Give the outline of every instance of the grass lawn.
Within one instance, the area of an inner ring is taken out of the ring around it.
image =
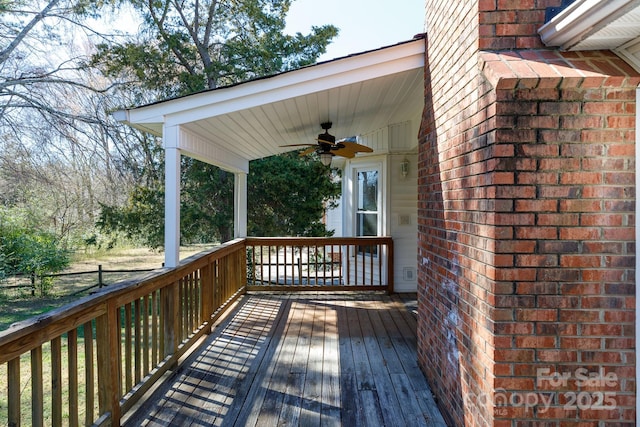
[[[29,279],[22,279],[18,281],[11,279],[0,283],[0,331],[4,330],[12,324],[47,312],[86,295],[82,290],[98,283],[98,273],[55,278],[52,289],[43,298],[37,288],[35,297],[31,295],[31,290],[27,288],[9,289],[2,287],[20,284],[29,284]],[[97,271],[100,264],[104,270],[125,270],[161,268],[164,260],[164,253],[150,250],[145,248],[116,249],[98,254],[89,255],[85,254],[73,261],[71,266],[61,273],[70,273],[90,271]],[[103,282],[108,285],[147,273],[103,273]],[[181,248],[181,259],[211,247],[211,245],[198,245]]]

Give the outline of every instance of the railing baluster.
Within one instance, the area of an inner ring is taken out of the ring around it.
[[[150,296],[146,295],[141,299],[141,303],[142,327],[142,339],[143,361],[143,366],[142,373],[144,377],[149,373],[150,369],[150,353],[149,342],[149,309],[148,305],[149,297]]]
[[[174,282],[173,284],[162,289],[161,293],[162,305],[162,315],[163,331],[162,335],[164,342],[163,357],[166,357],[172,354],[177,350],[178,344],[178,333],[180,324],[179,315],[179,282]]]
[[[95,394],[95,386],[94,377],[95,373],[94,368],[94,354],[93,331],[92,322],[86,322],[83,327],[85,362],[85,425],[92,425],[94,420]]]
[[[157,295],[158,291],[151,292],[151,359],[151,366],[154,367],[158,364],[158,349],[159,345],[158,338],[158,322]]]
[[[78,399],[79,388],[78,381],[78,339],[77,329],[72,329],[67,334],[67,347],[69,384],[68,391],[69,427],[75,427],[79,425],[78,412],[79,408]]]
[[[21,411],[20,396],[21,392],[20,375],[20,357],[16,357],[8,362],[8,424],[18,426],[20,425],[21,417]]]
[[[61,426],[62,422],[62,391],[61,386],[62,378],[62,351],[61,338],[58,336],[51,340],[51,399],[51,422],[53,426]]]
[[[350,255],[352,248],[351,250],[351,245],[345,245],[346,252],[345,255],[345,265],[346,269],[345,274],[346,282],[348,282],[344,284],[350,285],[351,283],[350,277],[351,265],[351,259]]]
[[[134,326],[135,330],[134,351],[134,377],[135,383],[133,384],[137,384],[141,381],[142,375],[142,350],[141,327],[141,316],[140,299],[136,299],[134,302]],[[125,389],[130,391],[130,388]]]
[[[32,412],[32,418],[31,422],[33,427],[39,427],[43,426],[43,414],[44,410],[43,395],[43,377],[42,354],[42,346],[39,346],[31,350],[31,376],[32,394],[31,398]]]
[[[383,257],[383,249],[382,245],[378,245],[378,271],[378,276],[381,283],[382,283],[383,277],[382,261]]]
[[[370,285],[373,285],[374,281],[374,253],[379,253],[380,252],[376,252],[379,247],[378,245],[373,245],[372,247],[371,245],[372,251],[370,255]]]
[[[132,308],[131,304],[125,304],[124,309],[124,333],[125,335],[124,340],[125,366],[124,371],[125,380],[124,384],[127,391],[133,387],[133,378],[132,355],[133,355],[132,346],[133,337],[132,336]]]

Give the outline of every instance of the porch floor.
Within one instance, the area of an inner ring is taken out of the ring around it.
[[[126,425],[180,425],[207,426],[215,425],[242,426],[318,425],[353,426],[445,426],[425,378],[417,364],[416,343],[416,321],[404,296],[389,296],[379,293],[330,294],[326,293],[300,293],[296,294],[247,294],[226,318],[188,359],[168,384],[156,392]]]

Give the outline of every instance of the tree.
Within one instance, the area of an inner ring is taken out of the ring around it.
[[[248,177],[248,192],[251,196],[248,201],[248,215],[251,220],[248,225],[250,235],[261,236],[323,236],[328,234],[321,220],[327,207],[333,207],[333,201],[340,193],[340,183],[333,180],[327,167],[320,162],[307,156],[301,158],[295,152],[258,160],[251,162],[251,172]]]
[[[124,100],[111,81],[86,66],[92,49],[88,36],[94,36],[102,40],[110,36],[91,29],[86,22],[104,2],[83,0],[0,0],[0,206],[30,210],[43,220],[35,225],[40,231],[54,233],[57,239],[68,245],[76,244],[86,234],[93,234],[100,202],[118,204],[123,202],[121,195],[129,185],[132,168],[121,166],[131,163],[136,151],[128,148],[119,150],[127,156],[117,159],[117,148],[125,146],[124,142],[137,135],[115,126],[109,114],[114,102],[120,105]]]
[[[149,2],[145,0],[122,1],[118,4],[128,4],[141,14],[142,29],[140,37],[123,44],[101,44],[91,62],[111,78],[138,82],[137,87],[128,86],[140,95],[152,93],[160,99],[188,94],[231,84],[300,67],[315,62],[338,31],[331,25],[313,27],[310,34],[285,35],[284,31],[291,0],[211,0],[186,2],[171,0]],[[251,199],[250,230],[256,233],[288,235],[323,235],[327,232],[320,225],[324,205],[337,195],[340,187],[331,183],[329,174],[315,163],[294,155],[270,157],[250,164]],[[231,174],[192,159],[182,159],[182,243],[200,241],[225,240],[232,236],[233,188]],[[151,246],[159,246],[163,216],[148,214],[161,212],[161,207],[153,204],[162,201],[163,181],[161,152],[151,147],[146,151],[156,154],[144,173],[154,176],[145,183],[146,189],[138,188],[124,207],[104,206],[100,221],[103,231],[112,228],[143,237]],[[296,183],[306,188],[297,188],[291,193]],[[146,219],[156,224],[142,224]]]
[[[190,94],[205,89],[210,89],[296,68],[314,63],[338,31],[334,26],[328,25],[313,28],[309,35],[299,33],[294,36],[283,34],[286,24],[285,18],[292,0],[215,0],[193,1],[160,0],[153,2],[145,0],[119,0],[120,5],[130,5],[141,15],[141,38],[119,45],[105,43],[98,45],[98,52],[94,57],[93,64],[99,66],[106,74],[116,78],[136,79],[140,90],[154,92],[161,98]]]

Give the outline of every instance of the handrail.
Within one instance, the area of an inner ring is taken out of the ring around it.
[[[237,239],[186,259],[176,269],[163,268],[139,279],[125,281],[48,313],[17,324],[0,333],[0,368],[6,365],[7,391],[0,389],[0,396],[5,391],[8,410],[5,420],[0,413],[0,424],[18,425],[28,414],[27,408],[31,408],[31,424],[42,425],[45,396],[51,396],[50,408],[52,424],[57,425],[64,413],[68,413],[70,426],[80,424],[79,413],[84,412],[84,424],[107,422],[119,426],[121,417],[152,384],[177,363],[178,359],[204,334],[209,332],[211,323],[232,300],[244,292],[246,269],[245,240]],[[30,364],[31,376],[27,389],[31,389],[30,396],[21,396],[24,385],[20,372]],[[43,363],[44,347],[51,355],[51,367]],[[85,389],[86,402],[79,402],[78,387]],[[45,373],[51,382],[44,382]],[[62,401],[68,402],[68,408],[63,406]]]
[[[145,393],[170,370],[175,368],[179,359],[210,331],[212,323],[246,290],[367,290],[371,289],[393,291],[393,240],[389,237],[361,237],[357,238],[255,238],[237,239],[183,260],[178,267],[160,269],[145,276],[115,284],[65,306],[17,324],[0,333],[0,425],[42,424],[47,411],[47,424],[61,425],[64,418],[69,425],[108,424],[117,426]],[[270,274],[274,277],[257,277]]]

